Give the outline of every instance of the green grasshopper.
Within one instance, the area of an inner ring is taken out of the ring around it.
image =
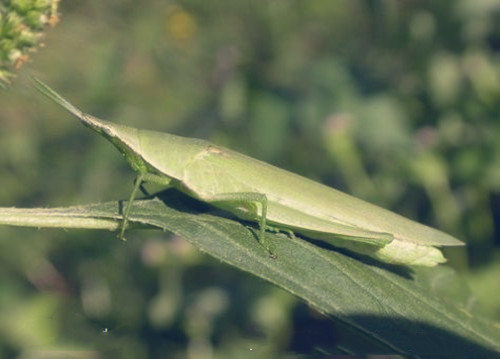
[[[414,265],[433,266],[446,261],[437,246],[458,246],[464,243],[445,233],[410,220],[397,214],[306,178],[201,139],[187,138],[164,133],[134,128],[105,121],[84,113],[39,80],[35,78],[37,89],[81,120],[86,125],[114,144],[137,174],[135,184],[123,213],[120,235],[123,239],[131,207],[138,190],[144,182],[154,183],[168,187],[173,187],[192,197],[211,204],[232,214],[243,220],[257,222],[259,226],[258,238],[265,248],[272,252],[272,245],[266,238],[266,229],[270,228],[287,231],[332,244],[388,263]]]

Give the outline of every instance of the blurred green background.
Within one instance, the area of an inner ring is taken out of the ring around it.
[[[207,139],[335,187],[452,234],[467,242],[467,249],[447,252],[451,264],[464,275],[487,316],[500,322],[500,26],[500,3],[487,0],[434,1],[302,0],[165,1],[91,0],[61,2],[61,22],[46,34],[43,47],[32,56],[10,88],[0,93],[0,205],[22,207],[65,206],[127,198],[134,175],[114,148],[36,92],[25,74],[34,74],[89,113],[108,120],[139,127]],[[1,227],[0,236],[0,357],[32,358],[64,352],[83,358],[121,357],[218,358],[275,357],[288,353],[312,353],[333,348],[342,331],[287,293],[205,256],[181,239],[158,231],[129,231],[127,243],[117,241],[113,232],[42,230]]]

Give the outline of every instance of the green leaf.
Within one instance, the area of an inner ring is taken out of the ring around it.
[[[257,242],[255,228],[217,213],[209,206],[189,198],[176,191],[168,190],[155,197],[134,202],[130,217],[132,227],[154,227],[170,231],[183,237],[203,251],[242,270],[249,272],[281,287],[304,300],[319,311],[357,333],[365,340],[375,345],[379,352],[419,355],[448,355],[458,358],[491,358],[500,353],[500,325],[479,318],[468,309],[469,297],[458,284],[458,277],[447,267],[428,268],[424,269],[383,265],[370,260],[359,260],[331,248],[323,248],[300,238],[291,238],[281,233],[269,234],[275,244],[277,257],[273,259]],[[44,209],[28,209],[0,208],[0,224],[41,227],[116,229],[120,223],[120,202],[108,202],[100,204],[66,208]],[[359,352],[358,343],[343,346],[354,353]]]

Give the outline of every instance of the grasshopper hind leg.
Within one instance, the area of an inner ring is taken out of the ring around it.
[[[233,209],[243,207],[248,212],[240,218],[246,219],[250,219],[258,222],[259,226],[259,230],[257,237],[259,242],[269,253],[271,257],[275,258],[275,248],[273,243],[266,237],[267,221],[267,197],[265,194],[253,192],[239,192],[235,193],[225,193],[203,198],[206,201],[235,214],[239,217],[238,212]],[[261,212],[259,216],[257,208],[254,210],[249,204],[260,204]]]

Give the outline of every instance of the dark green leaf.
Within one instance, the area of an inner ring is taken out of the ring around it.
[[[465,358],[491,358],[500,353],[500,329],[498,325],[478,318],[466,307],[468,299],[461,288],[455,288],[456,276],[449,268],[443,266],[430,269],[418,269],[383,265],[370,261],[356,259],[332,249],[320,247],[305,240],[289,237],[283,234],[268,234],[274,241],[277,257],[273,259],[257,242],[254,228],[229,218],[214,214],[208,206],[186,197],[174,191],[165,191],[160,197],[135,201],[130,218],[134,226],[151,226],[170,231],[183,237],[203,251],[242,270],[249,272],[281,287],[304,300],[321,312],[357,332],[367,340],[376,344],[380,351],[420,355],[439,354]],[[25,226],[70,228],[75,227],[116,229],[120,217],[118,201],[99,204],[58,209],[0,209],[0,223]],[[355,345],[350,350],[357,352]]]

